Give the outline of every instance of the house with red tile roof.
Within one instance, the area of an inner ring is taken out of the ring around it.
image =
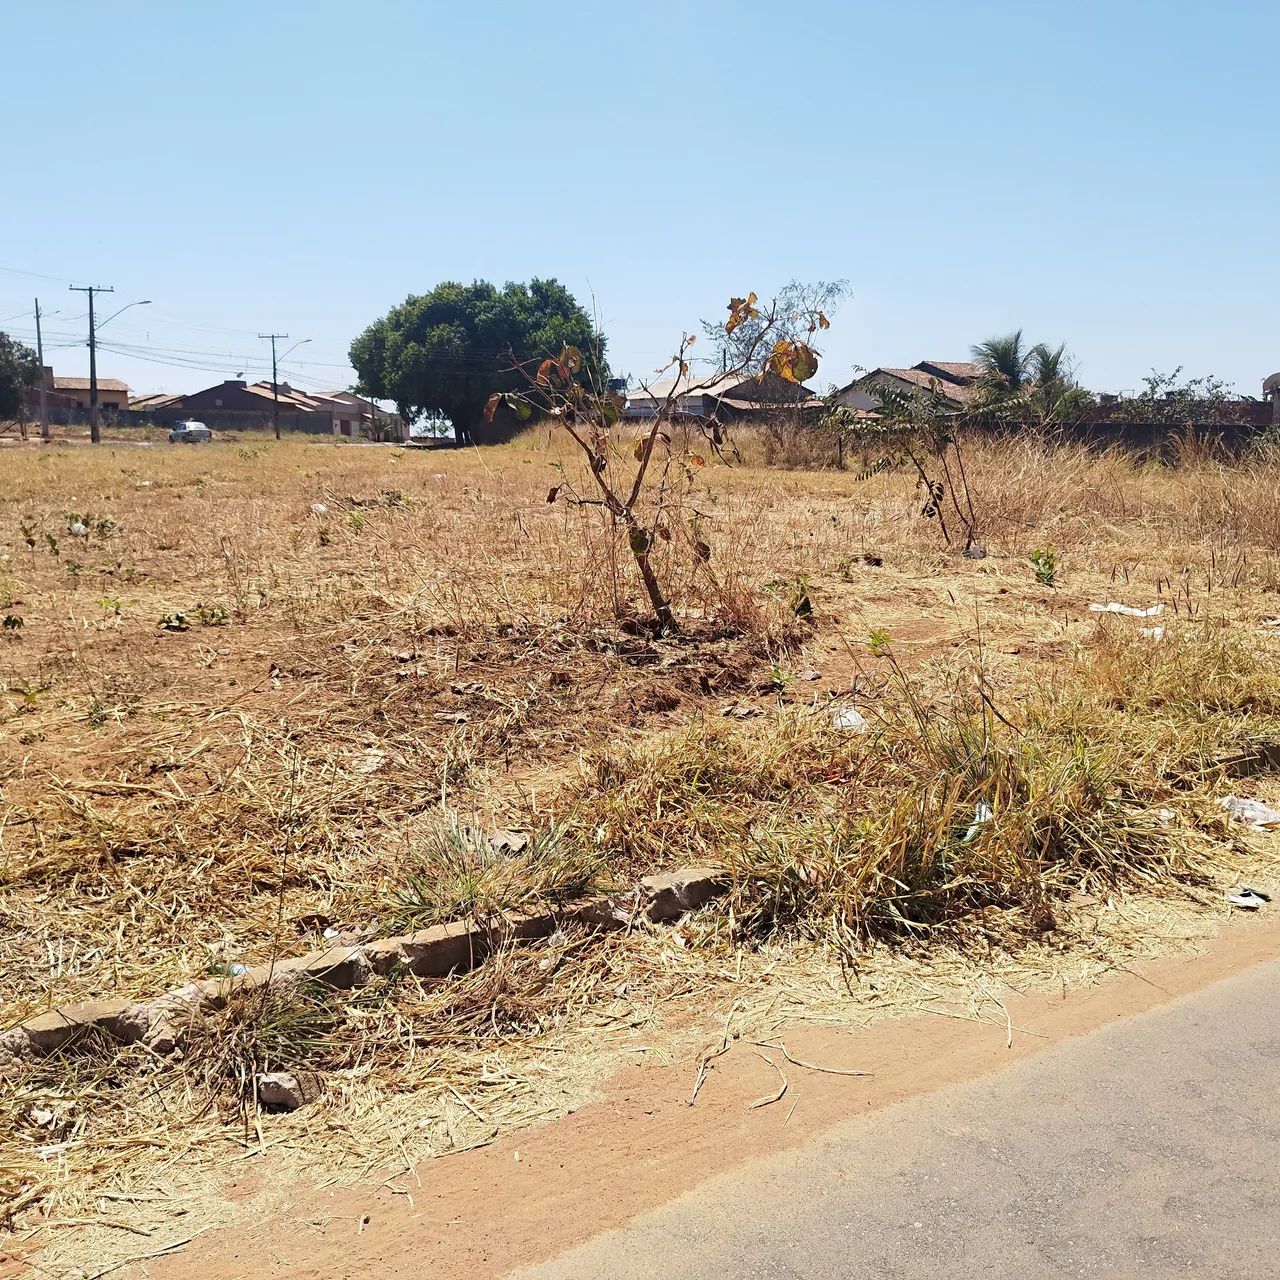
[[[969,405],[977,395],[981,366],[973,362],[933,361],[925,360],[909,368],[889,367],[877,368],[839,389],[837,395],[841,403],[855,409],[874,411],[882,401],[876,389],[886,387],[908,394],[927,393],[936,387],[945,399],[959,409]]]

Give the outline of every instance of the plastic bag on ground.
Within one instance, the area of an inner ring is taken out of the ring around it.
[[[977,837],[982,826],[994,818],[994,810],[989,802],[982,800],[976,804],[973,821],[961,841],[967,844]]]
[[[836,729],[860,733],[865,733],[870,729],[870,724],[857,709],[851,706],[844,706],[836,710],[833,719],[833,724]]]
[[[1257,828],[1268,828],[1280,826],[1280,812],[1258,801],[1232,795],[1221,800],[1221,806],[1233,819]]]
[[[1120,614],[1126,616],[1143,618],[1162,615],[1165,606],[1161,602],[1144,609],[1140,609],[1110,600],[1105,605],[1092,603],[1088,607],[1090,612]]]

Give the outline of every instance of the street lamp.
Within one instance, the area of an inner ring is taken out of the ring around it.
[[[151,300],[138,300],[127,304],[95,327],[99,330],[112,320],[132,307],[142,305],[151,305]]]
[[[279,358],[282,363],[294,349],[295,350],[300,346],[311,342],[312,340],[309,338],[298,341],[282,355]]]

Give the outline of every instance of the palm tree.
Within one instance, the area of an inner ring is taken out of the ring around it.
[[[1028,421],[1042,425],[1061,424],[1078,419],[1090,400],[1089,394],[1075,383],[1065,343],[1053,348],[1044,343],[1025,347],[1022,330],[1018,330],[1008,335],[990,339],[971,348],[975,361],[980,367],[978,378],[980,409],[1013,421]]]
[[[989,339],[974,346],[972,352],[975,361],[981,368],[979,382],[993,400],[1022,392],[1031,377],[1034,360],[1041,347],[1029,348],[1024,346],[1023,333],[1020,329],[1006,336]]]
[[[1031,349],[1030,360],[1033,383],[1039,387],[1072,385],[1072,374],[1071,363],[1067,356],[1065,343],[1060,344],[1056,349],[1050,348],[1047,344],[1041,343]]]

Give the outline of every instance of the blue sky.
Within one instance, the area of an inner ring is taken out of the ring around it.
[[[1033,340],[1067,341],[1087,386],[1131,389],[1151,367],[1219,374],[1251,394],[1280,363],[1275,296],[1280,203],[1280,106],[1274,76],[1280,6],[1260,0],[1077,0],[1077,4],[645,2],[622,3],[226,2],[215,5],[51,1],[0,5],[7,170],[0,210],[0,327],[27,337],[31,296],[40,294],[58,372],[85,372],[83,298],[67,282],[115,285],[102,309],[151,298],[104,328],[101,370],[139,391],[192,389],[245,370],[252,379],[270,372],[261,329],[312,339],[286,362],[293,382],[317,389],[347,384],[348,341],[388,307],[445,279],[557,277],[600,315],[616,371],[646,374],[665,361],[681,334],[749,288],[765,296],[789,279],[848,278],[854,290],[827,337],[818,385],[847,380],[852,367],[964,358],[972,342],[1021,326]]]

